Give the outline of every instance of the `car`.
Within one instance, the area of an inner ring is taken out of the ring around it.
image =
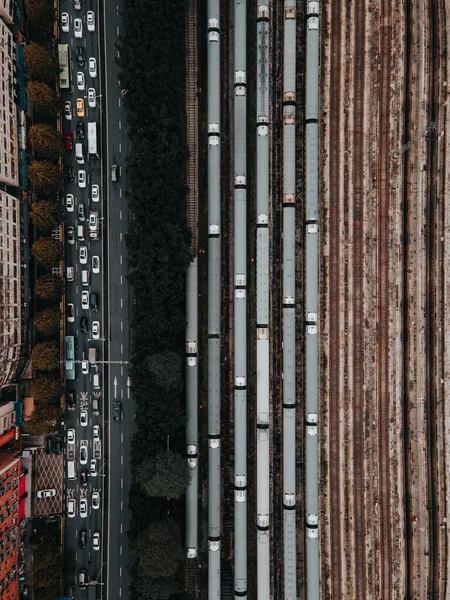
[[[74,392],[69,392],[67,395],[67,406],[70,411],[70,409],[74,410],[76,405],[76,397]]]
[[[92,272],[95,274],[99,274],[100,272],[100,257],[96,255],[92,257]]]
[[[96,60],[94,57],[90,57],[92,58],[89,58],[88,67],[89,74],[91,78],[96,78],[97,76],[97,65]]]
[[[76,103],[76,108],[77,116],[81,118],[84,118],[85,114],[84,101],[82,98],[77,98]]]
[[[83,310],[89,310],[89,293],[87,290],[83,290],[81,293],[81,306]]]
[[[78,173],[78,186],[81,188],[85,188],[86,186],[86,171],[84,170],[79,170]]]
[[[80,446],[80,456],[79,461],[81,465],[86,465],[88,461],[88,450],[87,446],[83,444],[83,445]]]
[[[64,177],[67,182],[69,182],[69,183],[74,181],[74,170],[73,166],[69,165],[64,165]]]
[[[100,322],[98,321],[93,321],[92,324],[92,339],[94,340],[98,340],[100,337]]]
[[[100,494],[98,491],[94,491],[92,495],[92,509],[96,510],[100,508]]]
[[[45,498],[52,497],[56,495],[56,489],[47,489],[43,490],[39,490],[37,493],[37,498]]]
[[[91,198],[93,202],[98,202],[100,201],[99,186],[98,184],[93,184],[91,190]]]
[[[88,333],[88,320],[86,316],[82,316],[80,320],[80,331],[85,334]]]
[[[122,405],[121,401],[116,400],[113,404],[113,417],[114,421],[118,421],[123,419]]]
[[[74,198],[73,194],[67,194],[66,197],[66,208],[68,212],[74,212]]]
[[[71,428],[69,428],[67,434],[67,439],[68,443],[75,443],[76,435],[75,429]]]
[[[64,104],[64,115],[67,120],[72,120],[72,105],[71,101],[65,101]]]
[[[88,514],[88,502],[86,498],[81,498],[80,501],[80,517],[82,518],[86,518]]]
[[[91,32],[95,32],[95,16],[93,11],[88,11],[87,14],[86,22],[88,31]]]
[[[75,229],[73,226],[69,226],[67,229],[67,238],[68,244],[72,245],[75,244]]]
[[[87,264],[87,247],[85,246],[80,246],[79,253],[79,260],[80,264]]]
[[[80,411],[80,425],[83,426],[83,427],[88,425],[88,411],[85,409],[84,409]],[[88,361],[82,361],[85,362],[88,364]]]
[[[85,126],[83,122],[81,121],[77,121],[76,131],[76,135],[77,139],[85,140]]]
[[[100,534],[99,532],[95,532],[92,539],[93,541],[93,550],[97,550],[96,551],[100,550]]]
[[[75,10],[81,10],[81,0],[73,0],[73,5]]]
[[[63,12],[61,15],[61,28],[63,32],[68,33],[70,29],[70,24],[69,15],[67,12]]]
[[[81,39],[83,35],[83,28],[82,21],[80,18],[76,18],[75,20],[74,18],[74,37],[78,39]]]
[[[76,77],[77,83],[77,87],[79,91],[84,91],[85,89],[85,84],[84,73],[80,71],[81,72],[77,72],[77,79]]]
[[[82,67],[85,65],[85,57],[84,48],[80,46],[77,46],[75,50],[76,58],[76,62],[77,66]]]
[[[78,575],[78,586],[81,588],[85,588],[87,583],[87,572],[85,569],[81,569]],[[81,502],[84,500],[80,500],[80,516],[81,514]],[[86,516],[88,515],[83,515]]]
[[[89,230],[95,232],[97,231],[98,225],[97,219],[98,215],[99,214],[95,211],[91,211],[89,215]]]
[[[100,427],[99,425],[95,425],[93,428],[93,439],[98,440],[100,439]]]
[[[96,92],[94,88],[88,88],[88,101],[89,107],[94,108],[96,107]]]
[[[71,518],[75,517],[76,511],[76,500],[74,499],[70,499],[68,500],[67,509],[68,517]]]
[[[73,303],[69,303],[68,305],[67,303],[67,311],[66,309],[67,320],[69,323],[73,323],[75,320],[75,310],[74,305]]]
[[[113,182],[117,182],[117,166],[116,164],[112,164],[111,167],[111,181]]]
[[[65,133],[65,149],[69,151],[73,150],[73,133],[70,131],[69,131]]]
[[[81,365],[81,370],[83,374],[88,374],[89,372],[89,364],[88,360],[82,360]]]
[[[91,459],[90,464],[90,476],[92,477],[97,475],[97,460],[95,459]]]
[[[82,487],[86,487],[88,482],[88,472],[85,468],[84,470],[80,471],[80,484]]]
[[[85,530],[80,530],[79,535],[79,545],[81,549],[85,549],[87,546],[87,539],[88,541],[87,531]]]
[[[86,212],[84,203],[79,203],[78,208],[78,219],[82,222],[86,221],[85,220],[85,218]]]

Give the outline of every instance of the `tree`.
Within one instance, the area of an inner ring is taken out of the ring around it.
[[[180,531],[173,519],[169,518],[164,520],[152,522],[146,530],[142,531],[134,544],[134,549],[139,557],[139,562],[140,570],[144,576],[154,579],[170,577],[174,576],[184,558],[184,551],[181,541]]]
[[[26,5],[27,17],[36,28],[46,32],[51,32],[55,16],[55,11],[53,5],[46,0],[27,0]]]
[[[37,296],[44,299],[57,299],[61,297],[63,284],[61,278],[53,276],[49,274],[45,274],[38,278],[36,282],[35,289]]]
[[[32,79],[51,84],[53,84],[55,79],[59,72],[59,66],[57,58],[47,52],[43,46],[35,42],[32,42],[24,47],[24,61],[28,76]]]
[[[176,580],[172,578],[164,578],[152,579],[141,575],[137,584],[137,588],[141,598],[150,598],[153,600],[168,600],[171,596],[177,592],[178,586]]]
[[[55,406],[37,404],[35,407],[31,417],[26,426],[28,431],[33,435],[45,435],[55,431],[60,414],[59,409]]]
[[[169,451],[153,456],[142,462],[136,470],[136,476],[142,487],[148,496],[153,497],[159,497],[171,499],[179,499],[184,492],[190,481],[191,473],[186,458],[177,453]]]
[[[40,371],[51,371],[59,368],[60,355],[59,348],[56,342],[50,341],[46,341],[38,344],[34,347],[31,353],[31,359],[35,370]]]
[[[40,238],[32,245],[32,254],[37,262],[42,266],[50,268],[57,265],[61,259],[62,255],[63,247],[60,241],[52,238]]]
[[[51,592],[47,597],[55,597],[59,587],[59,582],[62,575],[63,563],[63,559],[57,539],[49,534],[45,534],[39,541],[38,547],[33,550],[32,575],[33,586],[34,590],[38,589],[44,591]]]
[[[57,161],[63,155],[64,149],[64,145],[62,135],[52,126],[48,124],[37,124],[30,127],[29,132],[30,140],[34,150],[35,154],[42,158],[46,158],[50,161]]]
[[[57,115],[57,106],[55,93],[47,84],[40,82],[32,81],[28,83],[28,100],[32,107],[35,118],[50,119],[56,119]]]
[[[167,390],[171,390],[175,393],[180,393],[183,388],[183,382],[182,359],[180,355],[175,352],[167,350],[167,351],[156,353],[149,357],[148,362],[149,369],[154,378],[154,381],[157,386]]]
[[[61,221],[61,211],[60,207],[56,202],[49,200],[42,200],[32,203],[30,213],[30,217],[33,223],[39,230],[48,232],[52,230],[55,225]]]
[[[61,382],[59,374],[40,374],[33,379],[32,386],[32,395],[35,401],[41,405],[55,403],[53,402],[61,393]]]
[[[59,166],[48,161],[33,161],[28,168],[28,176],[35,192],[51,195],[56,193],[61,189],[63,181]]]
[[[34,319],[34,323],[36,330],[40,333],[45,336],[50,336],[55,334],[59,332],[60,328],[61,316],[60,311],[56,310],[52,308],[48,308],[41,311],[37,313]]]

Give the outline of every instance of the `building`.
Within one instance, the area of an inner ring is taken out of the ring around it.
[[[14,4],[13,0],[0,0],[0,18],[4,20],[4,22],[11,25],[13,22],[13,16]]]
[[[13,440],[16,436],[16,427],[17,415],[14,402],[8,402],[0,407],[0,447]]]
[[[19,524],[24,517],[25,503],[24,495],[26,478],[22,476],[21,458],[16,458],[16,451],[3,451],[0,455],[0,600],[17,600],[19,596]]]
[[[13,186],[18,186],[19,180],[18,147],[18,135],[16,93],[16,45],[13,38],[13,34],[4,21],[0,19],[0,99],[0,181]],[[1,4],[5,0],[0,0]]]

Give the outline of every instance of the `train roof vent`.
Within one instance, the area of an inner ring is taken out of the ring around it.
[[[306,333],[309,335],[316,335],[317,333],[317,325],[307,325],[306,329]]]
[[[235,478],[235,487],[238,488],[245,488],[246,486],[246,475],[236,475]]]
[[[317,313],[315,312],[308,312],[307,315],[307,322],[312,323],[316,323],[317,321]]]
[[[284,496],[284,505],[287,506],[294,506],[295,504],[295,494],[291,493],[285,493]]]
[[[245,299],[246,295],[246,290],[244,289],[239,288],[235,290],[235,298],[238,299]]]
[[[319,18],[317,17],[310,17],[308,20],[308,29],[311,30],[318,30],[319,28]]]
[[[284,195],[284,203],[287,204],[294,204],[295,202],[295,195],[292,193],[288,193]]]
[[[263,225],[268,224],[268,215],[263,213],[257,216],[257,224],[259,225]]]
[[[219,235],[220,233],[220,229],[219,225],[211,224],[213,225],[209,225],[209,235]]]
[[[268,5],[259,5],[258,7],[258,11],[257,18],[269,18],[269,9]]]
[[[258,527],[268,527],[269,525],[269,515],[265,514],[259,514],[257,518],[257,523]]]
[[[318,232],[318,224],[316,223],[308,223],[306,229],[307,234],[317,234]]]
[[[285,19],[295,19],[296,17],[296,12],[295,7],[288,7],[286,8],[285,9]]]

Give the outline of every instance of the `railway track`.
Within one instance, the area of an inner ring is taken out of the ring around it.
[[[379,160],[378,215],[378,382],[378,440],[380,511],[380,599],[385,600],[392,600],[392,564],[390,490],[390,462],[389,458],[390,438],[389,352],[389,210],[390,180],[390,128],[389,124],[390,108],[391,17],[390,12],[391,3],[387,0],[382,0],[380,15],[380,59],[381,63],[380,82]]]
[[[342,42],[341,20],[342,0],[335,0],[331,6],[330,41],[331,62],[330,93],[331,98],[329,119],[330,133],[330,146],[329,217],[330,267],[329,316],[329,454],[330,520],[330,557],[331,579],[331,597],[335,600],[342,598],[341,548],[341,535],[340,452],[341,445],[340,432],[340,392],[339,388],[340,376],[340,264],[340,175],[341,171],[339,145],[341,125],[340,118],[341,107],[340,94],[340,57],[343,49]]]
[[[365,45],[365,6],[363,2],[356,2],[355,7],[354,30],[355,31],[354,48],[354,135],[352,151],[353,161],[353,253],[352,261],[353,299],[352,305],[353,313],[353,423],[353,462],[354,508],[355,581],[355,598],[366,599],[365,504],[364,473],[364,384],[363,380],[364,368],[364,329],[363,261],[364,251],[363,239],[364,233],[364,154],[365,132],[364,127]]]

